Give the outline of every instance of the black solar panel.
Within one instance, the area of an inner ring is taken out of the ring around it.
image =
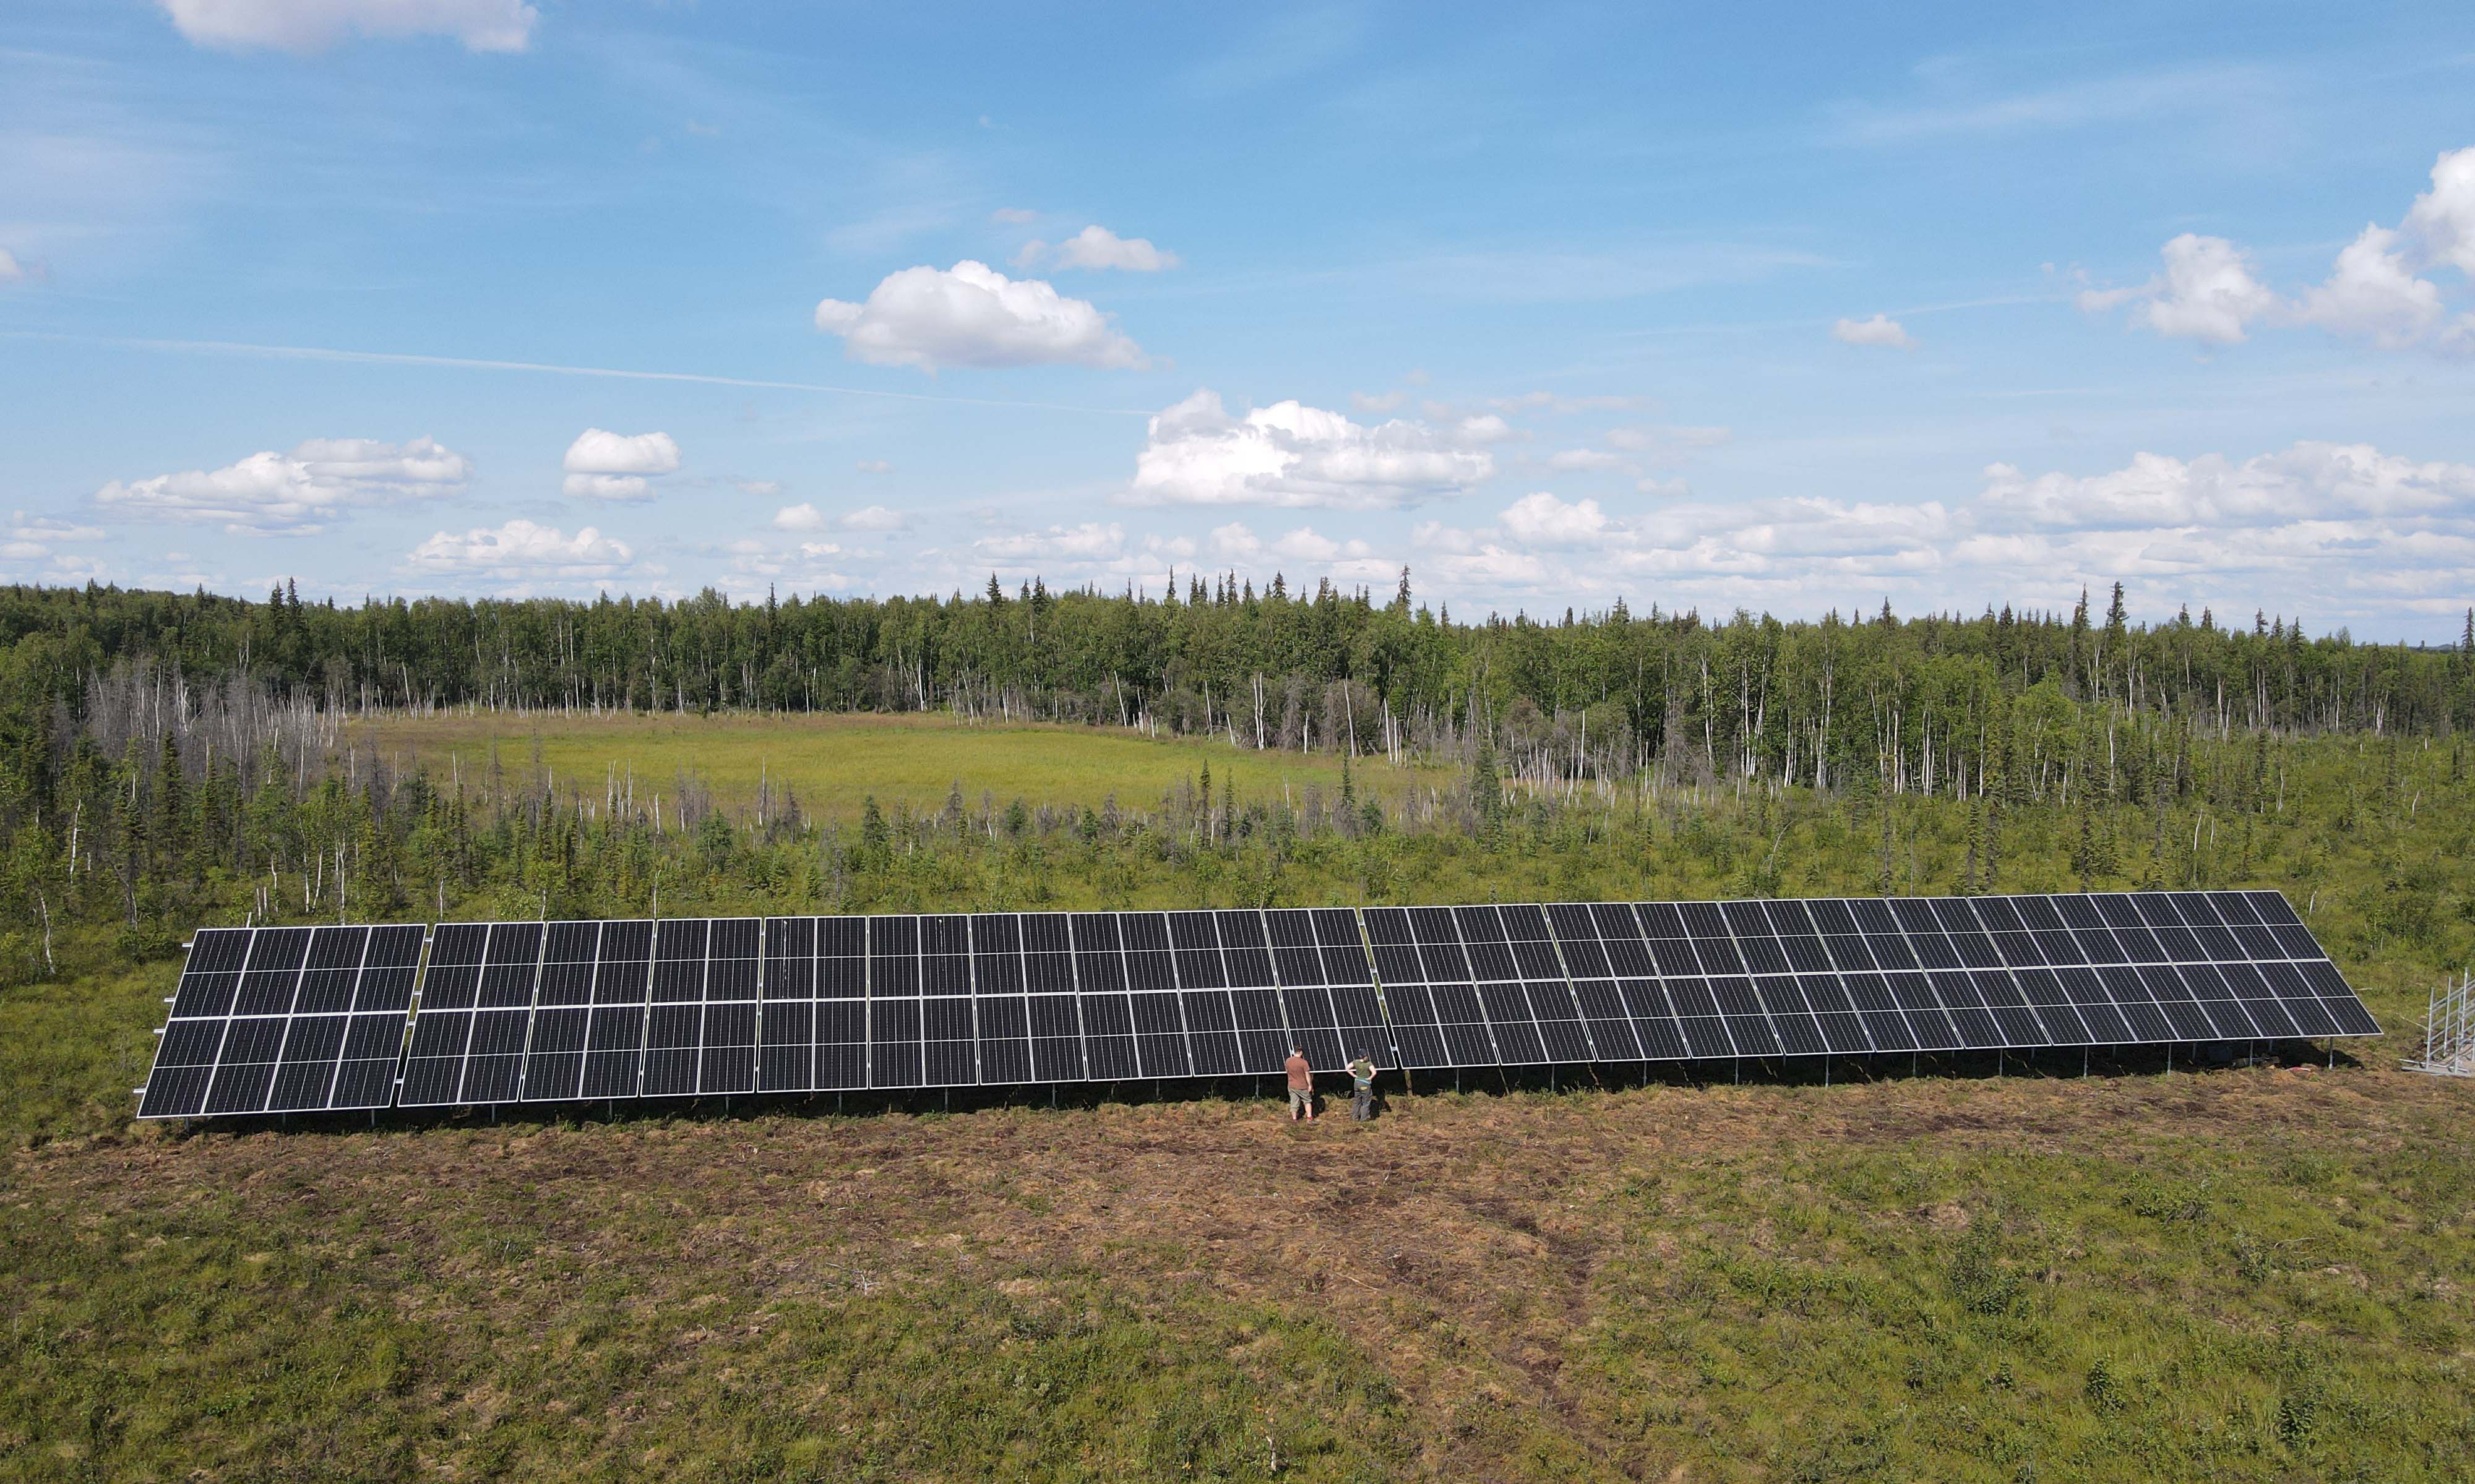
[[[1142,1076],[1149,1079],[1183,1078],[1194,1075],[1166,915],[1160,912],[1131,912],[1119,914],[1119,929],[1124,950],[1132,1019],[1136,1029],[1137,1054]]]
[[[654,935],[649,1005],[647,1018],[642,1096],[694,1096],[698,1089],[705,1007],[705,977],[713,925],[711,919],[670,919],[657,922]]]
[[[336,926],[316,928],[200,930],[193,938],[138,1112],[144,1118],[372,1108],[390,1106],[425,933],[419,926]]]
[[[763,925],[763,977],[759,1025],[760,1040],[756,1067],[758,1091],[772,1093],[801,1093],[817,1090],[816,1041],[817,957],[818,919],[811,917],[767,918]]]
[[[969,919],[973,992],[976,998],[976,1048],[978,1080],[986,1084],[1020,1084],[1035,1082],[1029,1033],[1025,966],[1019,918],[1012,914],[982,914]]]
[[[1126,961],[1116,913],[1071,913],[1068,919],[1088,1075],[1092,1081],[1111,1082],[1136,1080],[1142,1076],[1136,1047],[1132,1008],[1128,997]]]
[[[657,923],[639,919],[603,922],[597,946],[579,1095],[589,1099],[633,1098],[641,1094],[651,977],[653,941]]]
[[[759,985],[762,949],[762,920],[754,918],[715,919],[708,940],[705,985],[705,1015],[699,1046],[698,1093],[708,1096],[750,1093],[755,1090],[758,1048]]]
[[[923,1018],[920,1007],[918,919],[911,917],[872,917],[866,919],[870,1086],[876,1088],[919,1087],[924,1083]]]
[[[1262,913],[1287,1034],[1268,1066],[1256,1061],[1245,1069],[1257,1072],[1278,1071],[1289,1044],[1297,1046],[1316,1070],[1336,1070],[1362,1050],[1379,1066],[1398,1065],[1393,1042],[1356,912],[1343,909],[1283,909]],[[1266,1037],[1263,1050],[1270,1053],[1275,1038]],[[1221,913],[1224,926],[1231,914]]]
[[[419,990],[419,1012],[415,1017],[398,1100],[399,1106],[453,1106],[459,1088],[489,933],[489,924],[441,924],[435,931]]]
[[[420,927],[202,929],[192,941],[138,1113],[151,1119],[326,1109],[1270,1075],[1295,1044],[1323,1071],[1363,1050],[1381,1065],[1421,1069],[2377,1035],[2379,1027],[2282,896],[2267,891],[2181,891],[2046,896],[940,915],[464,923],[437,927],[424,966]]]
[[[594,978],[605,924],[599,921],[551,922],[547,927],[535,997],[532,1034],[524,1054],[523,1097],[526,1102],[572,1101],[582,1097],[586,1054],[594,1009]]]
[[[1234,1075],[1243,1070],[1227,962],[1221,947],[1216,914],[1206,910],[1167,913],[1164,919],[1187,1043],[1195,1076]]]
[[[1371,908],[1363,914],[1400,1065],[1416,1069],[1499,1064],[1449,908]]]
[[[1026,914],[1019,918],[1027,993],[1026,1004],[1034,1079],[1041,1082],[1075,1082],[1094,1079],[1084,1052],[1082,1024],[1069,921],[1064,914]]]

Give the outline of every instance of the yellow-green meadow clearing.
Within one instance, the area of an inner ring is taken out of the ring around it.
[[[487,791],[494,769],[505,787],[528,785],[537,758],[556,794],[600,795],[607,785],[632,786],[639,809],[658,793],[674,799],[685,776],[727,806],[745,805],[767,784],[795,792],[803,810],[820,818],[853,818],[870,794],[889,812],[906,802],[916,811],[939,809],[956,784],[974,808],[986,792],[1001,805],[1018,797],[1034,805],[1097,807],[1113,796],[1127,806],[1147,807],[1210,767],[1215,791],[1231,779],[1241,801],[1339,788],[1343,762],[1333,755],[1232,748],[1225,741],[1155,738],[1119,730],[1036,724],[968,724],[943,715],[616,715],[478,713],[383,718],[356,723],[348,740],[407,768],[422,766],[438,783]],[[1357,788],[1390,801],[1414,789],[1450,787],[1453,774],[1440,767],[1396,767],[1378,757],[1357,760]]]

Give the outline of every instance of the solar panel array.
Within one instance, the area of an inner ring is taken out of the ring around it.
[[[1414,1071],[1958,1050],[2021,1050],[2371,1035],[2380,1028],[2282,896],[2267,890],[2035,896],[637,920],[441,924],[427,940],[420,926],[210,929],[196,935],[140,1107],[139,1117],[1192,1079],[1277,1073],[1291,1044],[1330,1070],[1362,1050],[1382,1065]]]
[[[314,928],[208,929],[195,935],[138,1111],[146,1118],[374,1108],[391,1106],[425,935],[420,926],[338,926]]]

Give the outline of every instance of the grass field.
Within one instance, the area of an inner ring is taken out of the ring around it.
[[[12,1479],[659,1478],[1391,1479],[2463,1479],[2475,1465],[2464,1295],[2475,1282],[2475,1161],[2463,1138],[2466,1088],[2344,1065],[2104,1077],[1965,1077],[1402,1096],[1376,1125],[1288,1126],[1267,1102],[1195,1101],[836,1116],[828,1104],[698,1116],[196,1132],[121,1127],[12,1153],[0,1205],[0,1471]],[[147,984],[60,985],[45,996],[118,996],[137,1024]]]
[[[684,775],[734,809],[752,801],[764,782],[794,791],[803,809],[820,819],[850,819],[872,795],[887,812],[905,802],[918,814],[940,810],[956,785],[975,812],[987,793],[1001,808],[1019,797],[1036,806],[1098,807],[1113,796],[1126,806],[1148,808],[1209,766],[1216,790],[1229,778],[1245,796],[1279,798],[1285,790],[1338,789],[1342,764],[1332,754],[1242,750],[1213,740],[1151,739],[1124,731],[1044,725],[968,725],[942,715],[518,717],[504,712],[386,718],[355,726],[351,740],[405,767],[425,766],[434,779],[483,791],[494,774],[512,787],[531,779],[535,755],[560,797],[573,789],[599,799],[609,782],[632,780],[640,809],[658,791],[675,801]],[[1360,760],[1358,787],[1392,799],[1411,786],[1446,786],[1454,775],[1440,768],[1395,768],[1379,760]]]
[[[2168,832],[2122,811],[2107,887],[2149,873],[2288,889],[2393,1034],[2330,1067],[2035,1066],[1838,1067],[1835,1079],[1494,1088],[1396,1095],[1378,1124],[1289,1127],[1267,1099],[838,1107],[828,1099],[559,1119],[475,1117],[184,1129],[129,1121],[176,963],[132,963],[107,940],[63,942],[65,972],[0,998],[0,1479],[59,1480],[604,1479],[1449,1480],[2460,1480],[2475,1474],[2475,1150],[2465,1136],[2475,1087],[2396,1072],[2427,986],[2469,942],[2468,792],[2446,757],[2334,742],[2294,751],[2292,797],[2275,813]],[[1964,862],[1970,816],[1948,800],[1735,799],[1725,793],[1596,814],[1525,810],[1495,839],[1405,831],[1205,844],[1169,827],[1108,837],[925,830],[846,867],[812,837],[709,857],[684,840],[625,843],[669,864],[665,911],[885,909],[1842,892],[1948,888]],[[953,782],[1039,804],[1153,800],[1208,763],[1245,797],[1338,781],[1335,764],[1098,733],[858,720],[561,721],[542,763],[597,790],[610,763],[701,774],[719,798],[787,774],[809,808],[941,804]],[[2076,815],[2026,809],[2003,827],[2005,889],[2071,889]],[[490,733],[430,720],[404,751],[486,770]],[[451,913],[529,911],[533,880],[481,882]],[[530,770],[530,732],[499,732],[502,771]],[[576,878],[619,902],[629,864]]]

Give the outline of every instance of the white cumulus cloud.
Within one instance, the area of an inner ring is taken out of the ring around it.
[[[2327,625],[2370,615],[2426,614],[2452,620],[2465,608],[2465,572],[2475,565],[2475,466],[2411,459],[2368,446],[2306,442],[2256,456],[2139,454],[2120,467],[2088,474],[1990,466],[1974,500],[1853,501],[1813,497],[1747,501],[1689,498],[1628,512],[1535,491],[1503,508],[1491,525],[1419,525],[1412,563],[1424,589],[1537,610],[1623,596],[1724,611],[1734,606],[1807,614],[1831,597],[1861,609],[1891,594],[1900,608],[2003,602],[2066,606],[2081,585],[2124,580],[2135,606],[2164,616],[2185,603],[2246,620],[2255,606],[2291,616],[2300,607]]]
[[[536,8],[520,0],[159,0],[178,30],[193,43],[232,49],[266,48],[301,54],[322,51],[355,33],[378,39],[433,36],[452,37],[473,52],[524,52],[539,16]]]
[[[1053,246],[1036,239],[1026,244],[1017,255],[1017,265],[1027,268],[1107,270],[1152,273],[1179,266],[1180,259],[1174,253],[1164,252],[1145,238],[1122,238],[1097,224],[1085,227],[1079,233]]]
[[[1364,426],[1338,413],[1286,401],[1232,418],[1216,393],[1204,388],[1152,418],[1132,485],[1122,498],[1126,503],[1358,508],[1398,507],[1461,492],[1494,474],[1493,458],[1482,446],[1505,432],[1500,419],[1473,420],[1445,433],[1404,419]]]
[[[1042,364],[1080,364],[1112,370],[1145,366],[1144,353],[1090,302],[1060,295],[1050,283],[1036,280],[1013,280],[980,262],[966,259],[945,271],[920,265],[891,274],[860,304],[826,298],[815,309],[818,329],[843,337],[849,358],[879,365],[910,365],[930,373],[944,367],[1005,368]]]
[[[2330,278],[2305,295],[2295,311],[2298,319],[2351,338],[2368,339],[2385,349],[2402,349],[2424,341],[2444,317],[2438,286],[2411,271],[2400,233],[2371,224],[2338,256]]]
[[[1084,563],[1110,558],[1124,550],[1126,533],[1118,523],[1086,523],[1071,526],[1056,525],[1038,532],[1012,533],[982,538],[973,544],[975,549],[988,556],[1011,563],[1044,560]]]
[[[996,574],[1011,583],[1041,575],[1054,588],[1087,584],[1113,586],[1124,583],[1145,585],[1165,580],[1172,569],[1191,566],[1198,547],[1190,537],[1151,534],[1131,537],[1119,523],[1085,522],[1048,526],[1039,530],[1003,532],[976,539],[960,556],[960,571]]]
[[[2420,243],[2427,261],[2447,264],[2475,279],[2475,147],[2441,154],[2431,171],[2432,188],[2414,199],[2405,222],[2409,231]]]
[[[2369,223],[2340,251],[2324,281],[2288,297],[2262,282],[2242,249],[2225,238],[2186,233],[2169,240],[2162,250],[2162,271],[2142,285],[2083,291],[2077,298],[2079,308],[2095,313],[2132,304],[2133,322],[2163,335],[2225,345],[2242,342],[2254,327],[2312,326],[2390,351],[2420,347],[2451,351],[2475,350],[2475,310],[2453,313],[2441,283],[2426,274],[2444,267],[2475,280],[2475,147],[2441,154],[2431,170],[2432,188],[2418,195],[2396,229]]]
[[[588,525],[573,534],[519,518],[496,527],[476,527],[459,534],[439,530],[411,551],[408,566],[421,572],[518,582],[539,580],[557,582],[587,580],[619,575],[634,557],[629,546]]]
[[[589,427],[571,444],[564,456],[564,493],[571,497],[619,501],[649,499],[653,490],[649,477],[675,473],[682,459],[677,443],[666,432],[625,435]]]
[[[1605,439],[1611,447],[1642,454],[1655,462],[1679,462],[1697,452],[1719,447],[1731,441],[1732,429],[1724,426],[1666,425],[1609,428]]]
[[[1277,560],[1312,567],[1337,565],[1341,576],[1363,575],[1375,549],[1362,539],[1337,540],[1315,531],[1311,525],[1292,528],[1266,543],[1242,523],[1234,523],[1213,528],[1210,534],[1212,550],[1219,560],[1252,571]]]
[[[10,524],[12,539],[21,542],[57,542],[79,543],[103,541],[108,534],[102,527],[73,523],[47,517],[31,517],[21,510],[13,512]]]
[[[425,436],[400,445],[366,439],[312,439],[284,453],[264,450],[211,472],[190,471],[105,485],[93,497],[100,505],[137,517],[188,523],[218,523],[235,533],[302,535],[317,532],[330,521],[353,508],[461,494],[472,474],[471,461]]]
[[[62,583],[79,582],[103,576],[106,568],[99,558],[57,549],[61,546],[104,542],[108,533],[101,527],[78,524],[44,516],[31,516],[20,510],[13,512],[0,541],[0,563],[14,564],[48,562],[48,569],[40,574],[43,579]]]
[[[842,518],[841,524],[845,529],[878,533],[904,530],[908,525],[908,516],[880,504],[873,504],[847,513]]]
[[[1523,498],[1501,513],[1505,530],[1518,540],[1544,545],[1569,545],[1601,539],[1609,528],[1608,520],[1595,499],[1567,503],[1550,492],[1535,492]]]
[[[2249,324],[2278,310],[2278,297],[2257,280],[2242,251],[2225,238],[2185,233],[2170,239],[2162,249],[2163,272],[2138,287],[2083,291],[2076,302],[2085,312],[2103,312],[2130,303],[2139,306],[2134,319],[2161,335],[2196,339],[2215,344],[2235,344],[2245,340]]]
[[[2132,530],[2175,527],[2257,528],[2300,521],[2407,517],[2456,510],[2462,519],[2475,512],[2475,466],[2414,461],[2363,445],[2300,442],[2284,450],[2235,463],[2215,452],[2190,459],[2141,451],[2122,469],[2086,477],[2051,473],[2030,478],[2010,465],[1995,464],[1987,469],[1982,501],[1994,510],[2039,527]]]
[[[1607,451],[1583,448],[1577,448],[1559,450],[1550,456],[1547,462],[1550,468],[1560,471],[1585,471],[1617,467],[1622,461],[1618,455]]]
[[[1838,319],[1831,328],[1832,338],[1850,346],[1911,349],[1916,342],[1899,322],[1882,313],[1875,313],[1867,320]]]
[[[881,505],[871,505],[845,513],[838,518],[830,517],[811,502],[781,507],[771,522],[775,528],[790,531],[812,531],[837,525],[844,530],[872,533],[885,533],[905,530],[908,525],[908,516]]]

